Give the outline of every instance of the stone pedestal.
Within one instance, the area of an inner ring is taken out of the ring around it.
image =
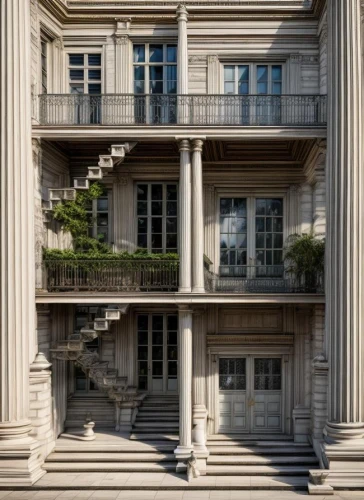
[[[0,58],[1,64],[1,134],[0,149],[1,153],[0,174],[1,227],[0,246],[1,259],[0,276],[1,281],[0,364],[1,368],[0,387],[0,486],[30,486],[45,473],[41,468],[40,444],[29,435],[31,424],[29,417],[29,366],[35,355],[35,302],[34,239],[34,187],[32,157],[31,128],[30,5],[21,0],[2,0],[1,5],[1,42]]]

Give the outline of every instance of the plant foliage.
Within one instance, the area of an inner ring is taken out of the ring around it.
[[[284,259],[288,264],[287,270],[293,273],[299,281],[304,280],[307,286],[314,286],[318,283],[318,279],[324,275],[325,253],[325,240],[317,238],[312,232],[308,234],[298,235],[296,234],[288,237],[286,242]]]

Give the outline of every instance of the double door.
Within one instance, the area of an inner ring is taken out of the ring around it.
[[[219,433],[226,433],[278,433],[282,432],[283,418],[282,412],[283,398],[282,357],[269,357],[249,355],[237,357],[219,357]]]

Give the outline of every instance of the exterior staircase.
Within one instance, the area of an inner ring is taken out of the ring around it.
[[[88,167],[88,172],[86,177],[73,178],[73,187],[69,188],[49,188],[49,201],[44,207],[44,212],[49,212],[53,210],[55,206],[63,201],[74,201],[76,198],[77,190],[88,190],[90,186],[90,182],[101,180],[106,175],[113,170],[114,167],[124,161],[126,153],[130,152],[137,143],[126,143],[119,145],[111,145],[110,150],[110,155],[100,155],[98,165]]]
[[[104,395],[96,396],[74,396],[74,395],[68,399],[67,406],[67,412],[64,426],[66,432],[71,432],[76,429],[78,431],[83,428],[86,419],[90,414],[95,425],[96,429],[100,428],[110,430],[114,430],[116,425],[116,420],[115,403],[108,397]]]
[[[178,441],[179,417],[179,400],[178,395],[168,396],[163,395],[159,396],[147,396],[143,401],[139,409],[133,426],[133,430],[130,438],[131,440],[152,441]]]
[[[91,341],[105,333],[110,333],[111,324],[115,321],[119,320],[123,312],[119,307],[109,306],[104,310],[104,317],[96,318],[94,322],[88,324],[80,330],[80,333],[69,335],[68,340],[59,341],[55,349],[51,349],[53,359],[74,361],[96,384],[100,390],[105,392],[109,397],[116,402],[122,401],[127,397],[137,397],[137,387],[127,385],[127,377],[119,377],[117,369],[109,368],[109,362],[100,361],[98,354],[87,349],[87,343]]]

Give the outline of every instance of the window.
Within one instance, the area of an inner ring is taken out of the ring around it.
[[[101,94],[101,54],[69,54],[69,88],[71,94]]]
[[[109,224],[109,219],[110,215],[109,210],[110,201],[108,195],[107,195],[92,201],[88,208],[89,220],[89,236],[97,239],[103,243],[111,243],[110,231]]]
[[[219,358],[219,389],[224,391],[229,390],[235,390],[246,391],[246,358]]]
[[[254,390],[281,390],[281,359],[277,358],[276,359],[272,358],[256,358],[254,361]]]
[[[178,222],[177,218],[178,200],[177,184],[169,183],[141,183],[137,185],[137,215],[138,235],[137,244],[139,248],[145,248],[154,253],[177,253],[178,246],[177,242]]]
[[[42,74],[41,76],[42,90],[42,94],[47,94],[48,86],[48,78],[47,69],[48,61],[47,59],[48,45],[47,41],[45,39],[41,38],[41,70]]]
[[[263,277],[278,277],[283,274],[283,198],[228,198],[222,197],[220,201],[220,276]]]
[[[163,44],[142,44],[133,46],[134,78],[134,94],[176,94],[177,90],[177,45]]]
[[[282,94],[282,65],[252,64],[251,65],[246,64],[242,65],[224,65],[224,94],[245,95],[251,94],[266,95],[270,95],[271,94],[278,95]]]

